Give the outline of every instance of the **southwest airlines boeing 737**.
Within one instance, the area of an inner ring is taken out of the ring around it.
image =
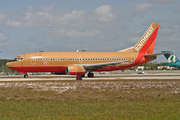
[[[10,68],[15,70],[18,71],[23,74],[25,78],[28,77],[28,72],[51,72],[55,74],[61,75],[65,74],[70,75],[77,75],[76,80],[82,80],[82,76],[83,78],[86,73],[88,73],[88,77],[92,77],[95,75],[91,72],[109,71],[120,70],[125,69],[139,65],[143,64],[156,59],[157,55],[165,54],[171,52],[157,53],[153,53],[159,26],[159,23],[152,23],[151,25],[135,46],[116,52],[43,52],[29,53],[17,56],[13,61],[7,63],[6,65]]]

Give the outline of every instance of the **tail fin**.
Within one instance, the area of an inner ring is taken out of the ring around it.
[[[174,63],[178,61],[179,61],[175,55],[172,54],[174,53],[167,53],[169,54],[164,54],[164,55],[168,61],[170,63]],[[161,51],[162,53],[166,52],[170,52],[168,51]]]
[[[146,53],[148,54],[152,54],[154,49],[155,44],[158,31],[159,25],[159,23],[152,23],[150,26],[141,38],[134,47],[128,48],[122,51],[127,51],[140,52],[146,54]]]
[[[149,53],[153,53],[154,48],[155,44],[158,31],[159,25],[159,23],[152,23],[151,25],[141,38],[138,42],[134,47],[135,51],[140,52],[146,53],[145,52]]]

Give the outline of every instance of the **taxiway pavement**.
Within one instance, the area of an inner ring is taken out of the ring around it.
[[[163,71],[159,72],[159,71],[157,72],[150,73],[146,72],[145,74],[138,74],[135,72],[116,73],[109,73],[103,74],[95,73],[95,77],[92,78],[84,77],[83,80],[164,80],[162,79],[167,80],[165,79],[171,80],[169,79],[176,80],[180,79],[180,71]],[[0,81],[49,81],[66,80],[76,80],[76,76],[60,75],[29,75],[29,77],[27,78],[23,78],[23,75],[19,75],[17,76],[0,76]]]

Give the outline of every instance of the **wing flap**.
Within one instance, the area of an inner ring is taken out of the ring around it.
[[[112,66],[117,67],[117,64],[120,64],[126,62],[131,62],[129,61],[116,61],[118,62],[113,62],[99,63],[95,64],[83,65],[86,70],[89,70],[101,68],[110,68],[107,66]]]

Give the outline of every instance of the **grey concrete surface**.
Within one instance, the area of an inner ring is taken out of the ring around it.
[[[84,77],[83,80],[128,80],[126,79],[135,80],[148,80],[153,79],[158,80],[169,79],[167,80],[173,79],[180,80],[180,70],[173,70],[165,71],[161,70],[158,70],[154,71],[127,71],[121,72],[123,71],[106,72],[102,74],[95,72],[94,75],[96,77],[92,78]],[[1,74],[0,79],[0,81],[44,81],[48,80],[49,81],[66,80],[75,80],[76,78],[76,76],[62,75],[29,75],[29,77],[27,78],[23,78],[23,75],[10,75],[2,76]],[[144,74],[139,74],[137,73],[142,73],[140,72],[144,72]]]

